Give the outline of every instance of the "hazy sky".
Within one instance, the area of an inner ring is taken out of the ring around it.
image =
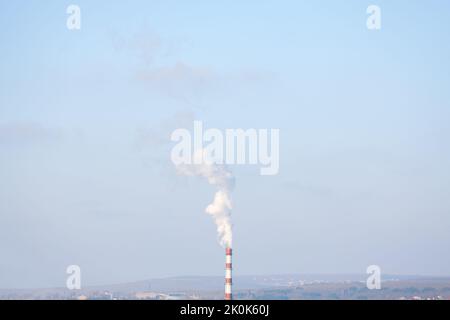
[[[223,275],[224,252],[217,242],[213,221],[204,211],[215,190],[200,179],[178,176],[170,158],[170,132],[177,128],[191,128],[194,120],[202,120],[208,128],[280,128],[280,173],[275,176],[260,176],[258,166],[231,166],[237,182],[233,193],[234,251],[234,273],[239,274],[297,273],[364,273],[368,265],[377,264],[384,273],[438,275],[450,275],[450,58],[450,4],[445,1],[223,1],[58,1],[2,1],[0,13],[0,287],[65,286],[67,265],[80,265],[83,285],[140,280],[156,277],[184,275]],[[372,32],[366,28],[366,7],[372,3],[381,6],[382,30]],[[81,31],[71,31],[66,28],[66,7],[73,3],[81,7]]]

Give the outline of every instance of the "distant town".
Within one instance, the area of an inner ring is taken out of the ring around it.
[[[243,299],[296,300],[300,299],[313,300],[329,299],[338,300],[436,300],[450,300],[450,277],[446,278],[411,276],[385,276],[380,289],[369,290],[366,285],[365,275],[273,275],[269,276],[235,276],[233,299]],[[223,299],[223,277],[191,277],[179,277],[156,279],[113,285],[85,287],[78,290],[70,290],[66,288],[26,289],[0,289],[0,299],[7,300],[23,299],[38,300],[169,300],[180,299],[197,300],[210,299],[214,300]]]

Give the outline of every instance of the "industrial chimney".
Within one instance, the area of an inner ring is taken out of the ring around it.
[[[226,255],[225,272],[225,300],[232,300],[232,249],[228,247],[227,247],[225,251]]]

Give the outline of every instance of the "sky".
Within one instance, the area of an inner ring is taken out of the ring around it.
[[[201,120],[207,128],[280,128],[280,170],[276,176],[260,176],[258,166],[230,166],[235,178],[233,221],[234,273],[239,275],[301,273],[365,273],[368,265],[379,265],[383,274],[450,275],[450,138],[450,3],[443,1],[231,1],[43,1],[32,0],[25,2],[2,2],[0,9],[0,288],[23,288],[65,286],[67,265],[80,265],[83,285],[108,284],[172,276],[223,274],[224,252],[218,244],[213,220],[203,211],[216,190],[199,178],[179,176],[170,160],[170,133],[177,128],[192,128],[193,120]],[[381,30],[367,30],[367,7],[373,3],[381,8]],[[77,4],[81,10],[81,30],[69,30],[66,25],[68,5]]]

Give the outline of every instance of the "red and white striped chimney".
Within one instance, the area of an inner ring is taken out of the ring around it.
[[[228,247],[227,247],[225,251],[226,255],[225,272],[225,300],[232,300],[232,249]]]

